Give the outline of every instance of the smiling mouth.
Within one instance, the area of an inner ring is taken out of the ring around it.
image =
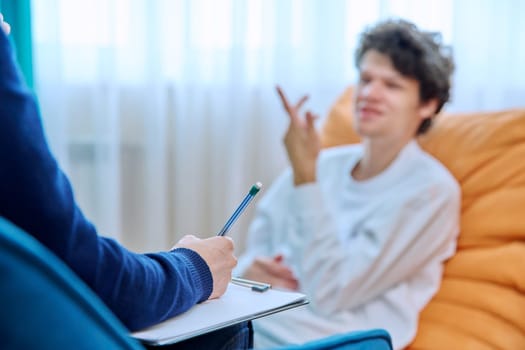
[[[363,108],[358,108],[358,112],[360,119],[365,119],[363,120],[379,117],[383,114],[382,113],[380,110],[373,108],[365,107],[361,107]]]

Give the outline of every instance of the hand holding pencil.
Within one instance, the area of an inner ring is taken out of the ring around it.
[[[200,239],[194,236],[190,235],[183,237],[172,249],[183,248],[192,250],[201,256],[208,266],[212,275],[213,283],[213,290],[208,299],[217,298],[224,294],[231,279],[233,268],[237,265],[237,260],[234,255],[234,244],[232,239],[228,237],[223,237],[228,231],[262,187],[261,183],[258,182],[251,187],[249,192],[228,220],[224,226],[215,237],[204,239]]]

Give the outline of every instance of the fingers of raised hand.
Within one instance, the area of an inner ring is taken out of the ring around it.
[[[314,128],[315,126],[315,121],[319,118],[318,115],[315,114],[310,111],[307,111],[305,116],[306,118],[306,122],[308,127],[310,128]]]
[[[286,96],[284,92],[280,86],[277,86],[276,89],[280,97],[283,107],[288,114],[292,119],[292,121],[296,119],[298,119],[298,115],[299,111],[307,100],[309,99],[308,95],[303,95],[295,105],[291,105]]]
[[[284,93],[284,92],[280,86],[276,86],[276,89],[281,101],[284,108],[288,111],[290,108],[290,106],[286,96]]]
[[[294,109],[298,112],[304,104],[309,98],[309,96],[307,95],[303,95],[298,102],[294,107]]]

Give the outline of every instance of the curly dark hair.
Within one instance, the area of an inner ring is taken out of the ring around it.
[[[365,54],[370,50],[374,50],[389,57],[396,70],[403,76],[416,79],[420,86],[420,98],[423,103],[437,97],[438,102],[436,114],[441,110],[443,106],[450,98],[451,77],[454,69],[454,65],[450,48],[445,46],[441,42],[441,35],[437,33],[425,32],[418,29],[414,24],[402,19],[389,19],[366,30],[361,34],[360,41],[355,53],[355,64],[358,69]],[[416,133],[423,134],[431,127],[433,117],[423,120]]]

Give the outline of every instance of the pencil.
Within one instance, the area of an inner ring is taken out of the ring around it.
[[[246,196],[231,216],[217,235],[218,236],[224,236],[228,232],[230,228],[251,201],[259,191],[263,185],[259,182],[256,182],[251,188]]]

